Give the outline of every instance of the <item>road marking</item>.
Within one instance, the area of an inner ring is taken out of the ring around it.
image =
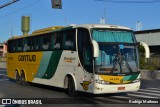
[[[1,80],[0,78],[0,82],[3,81],[8,81],[10,79],[3,79]]]
[[[8,70],[5,69],[0,69],[0,71],[4,72]]]
[[[160,91],[160,88],[146,88],[152,90],[156,90]]]
[[[125,96],[112,96],[110,97],[116,98],[129,99],[131,99],[131,97]]]
[[[0,74],[0,76],[8,76],[5,74]]]
[[[139,91],[150,92],[160,93],[160,91],[148,89],[139,89]]]
[[[136,92],[131,92],[133,95],[133,93],[136,94],[143,94],[148,95],[152,95],[160,97],[160,95],[154,93],[150,93],[138,91]]]
[[[118,99],[114,99],[102,97],[98,97],[100,98],[95,98],[96,102],[98,101],[96,100],[104,100],[99,102],[103,103],[103,101],[109,101],[119,103],[125,103],[127,101],[121,101]]]
[[[128,93],[128,95],[134,97],[147,98],[152,98],[155,99],[160,97],[156,97],[144,95],[139,95],[132,93]]]

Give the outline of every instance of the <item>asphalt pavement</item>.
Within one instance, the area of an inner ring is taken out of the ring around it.
[[[141,80],[141,89],[137,92],[131,92],[127,94],[110,94],[94,96],[90,95],[86,95],[82,93],[81,93],[80,97],[74,98],[70,97],[62,90],[58,88],[42,86],[36,85],[34,84],[30,86],[24,86],[18,85],[14,82],[9,81],[6,74],[6,69],[7,68],[4,67],[0,68],[0,98],[22,98],[20,99],[26,98],[30,98],[35,99],[33,98],[38,98],[42,99],[43,98],[47,98],[47,100],[49,103],[53,103],[57,105],[45,105],[46,106],[48,107],[49,106],[54,107],[52,106],[71,107],[79,107],[77,106],[84,107],[96,107],[118,107],[116,106],[123,107],[129,107],[127,106],[134,107],[151,107],[149,106],[159,107],[159,104],[153,104],[155,105],[149,104],[128,104],[128,101],[133,101],[140,99],[144,99],[148,97],[152,100],[154,100],[154,98],[159,98],[159,102],[160,100],[160,80]],[[32,105],[30,106],[34,106],[36,105]],[[4,65],[2,64],[1,64],[2,66]],[[42,100],[45,101],[45,99]],[[24,107],[24,106],[25,105],[21,106]],[[44,105],[40,105],[43,106],[44,106]]]

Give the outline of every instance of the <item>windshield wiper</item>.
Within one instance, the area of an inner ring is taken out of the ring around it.
[[[123,55],[122,58],[126,63],[126,66],[131,73],[133,73],[133,71],[130,66],[128,62]]]
[[[112,73],[116,70],[117,62],[119,64],[120,68],[120,73],[122,73],[122,64],[121,66],[122,62],[121,55],[119,54],[117,54],[114,59],[113,62],[113,67],[110,73],[110,74],[114,74]]]
[[[132,72],[133,74],[133,71],[128,62],[123,55],[117,54],[119,55],[116,55],[113,61],[113,67],[110,73],[110,74],[114,74],[112,73],[116,70],[117,62],[119,64],[120,68],[120,73],[122,73],[122,61],[125,61],[126,62],[126,66],[131,74]]]

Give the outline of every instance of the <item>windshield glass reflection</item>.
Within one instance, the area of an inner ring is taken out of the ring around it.
[[[138,72],[138,67],[136,53],[136,47],[134,46],[118,44],[111,44],[99,43],[99,57],[95,59],[95,64],[97,68],[97,72],[103,72],[112,74],[117,73],[127,73]]]

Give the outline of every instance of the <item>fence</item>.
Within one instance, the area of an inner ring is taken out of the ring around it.
[[[147,60],[147,64],[149,65],[153,65],[157,67],[158,68],[160,68],[160,55],[153,55],[148,59]]]

